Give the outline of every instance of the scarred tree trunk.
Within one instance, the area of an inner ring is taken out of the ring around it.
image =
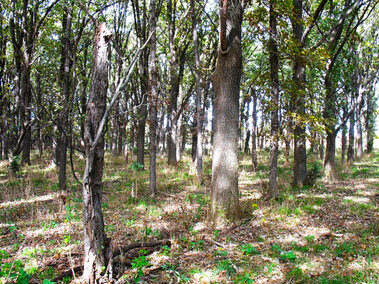
[[[105,24],[101,23],[96,25],[94,41],[93,60],[93,68],[92,83],[89,100],[87,108],[87,118],[85,124],[85,129],[86,165],[83,180],[83,220],[84,242],[84,251],[85,255],[84,264],[83,280],[88,283],[97,283],[102,274],[107,267],[112,249],[110,242],[104,231],[104,224],[102,212],[102,179],[104,163],[104,132],[99,136],[98,130],[106,109],[106,101],[108,85],[108,49],[111,35]]]
[[[241,38],[241,25],[244,5],[244,1],[234,0],[224,0],[219,2],[220,8],[220,27],[219,38],[220,38],[217,62],[216,68],[211,79],[215,90],[214,113],[214,132],[211,191],[211,203],[210,220],[216,225],[223,226],[229,221],[239,218],[241,210],[239,205],[238,182],[238,143],[239,113],[239,98],[242,61]]]
[[[270,157],[269,187],[268,198],[278,198],[279,192],[277,186],[277,170],[278,148],[278,133],[279,123],[278,119],[279,87],[279,62],[277,46],[276,40],[277,32],[277,23],[276,19],[277,15],[275,4],[275,1],[270,1],[270,28],[269,51],[269,55],[271,78],[271,134]]]

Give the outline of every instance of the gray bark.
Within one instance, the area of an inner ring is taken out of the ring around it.
[[[225,225],[228,221],[232,221],[238,219],[241,211],[239,203],[238,184],[238,150],[239,108],[239,98],[242,63],[241,36],[241,25],[244,5],[244,1],[231,0],[231,1],[224,0],[220,2],[220,30],[219,35],[220,41],[216,68],[211,79],[215,90],[214,111],[214,132],[211,191],[211,203],[210,220],[216,225]]]
[[[83,220],[84,242],[84,251],[85,255],[84,264],[83,280],[88,283],[97,283],[108,264],[111,257],[109,254],[112,250],[110,242],[104,231],[104,224],[102,210],[102,179],[104,163],[104,133],[100,128],[106,108],[106,100],[108,85],[108,49],[111,35],[105,24],[101,23],[96,25],[93,55],[93,68],[92,83],[89,100],[87,108],[87,118],[85,122],[85,142],[86,150],[85,155],[86,165],[83,180]],[[99,128],[102,133],[98,136]]]

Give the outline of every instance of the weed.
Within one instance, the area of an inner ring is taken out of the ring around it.
[[[308,246],[303,246],[299,245],[295,242],[292,242],[291,245],[294,250],[301,252],[308,252],[310,250]]]
[[[217,270],[220,271],[225,271],[227,276],[230,277],[234,274],[235,274],[237,270],[235,265],[234,265],[232,261],[225,259],[218,262],[217,266]]]
[[[161,250],[161,253],[166,256],[170,255],[171,249],[169,246],[165,245],[164,245]]]
[[[304,278],[304,274],[302,270],[300,268],[296,267],[292,269],[291,269],[289,273],[287,273],[286,278],[289,279],[296,280],[300,280]]]
[[[296,255],[291,251],[287,251],[289,252],[282,251],[280,255],[279,256],[280,260],[285,261],[289,260],[287,261],[294,262],[296,259]]]
[[[261,253],[255,248],[255,247],[250,244],[245,244],[247,245],[242,245],[241,248],[241,252],[245,255],[256,255]]]
[[[237,283],[243,283],[250,284],[255,282],[251,279],[249,274],[247,273],[244,274],[239,276],[232,282]]]
[[[355,255],[356,254],[356,250],[355,249],[351,243],[343,242],[345,243],[339,244],[338,244],[334,251],[337,257],[343,257],[351,255]]]
[[[203,250],[204,246],[204,241],[202,240],[198,240],[200,241],[191,241],[190,244],[191,249],[201,251],[199,250]]]
[[[134,278],[135,283],[136,282],[139,282],[144,275],[144,273],[142,269],[147,266],[149,266],[151,265],[147,258],[145,254],[148,252],[145,250],[140,250],[139,252],[144,255],[142,255],[133,259],[132,262],[132,267],[133,269],[137,269],[137,274]]]

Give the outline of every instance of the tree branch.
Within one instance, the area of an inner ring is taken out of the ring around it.
[[[123,90],[130,79],[133,72],[134,67],[136,63],[141,51],[146,47],[149,42],[154,31],[152,31],[150,35],[144,44],[136,53],[127,72],[127,76],[119,83],[114,93],[110,103],[107,107],[103,117],[101,121],[97,132],[95,136],[95,138],[91,143],[91,149],[94,149],[96,147],[104,133],[103,132],[105,129],[105,125],[106,125],[109,114],[113,106]]]

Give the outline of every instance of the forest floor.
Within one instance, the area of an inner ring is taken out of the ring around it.
[[[167,166],[166,159],[160,158],[158,162],[158,194],[154,200],[148,197],[148,170],[136,171],[136,167],[126,166],[122,157],[113,157],[107,154],[104,175],[104,192],[103,209],[107,235],[111,238],[115,247],[140,242],[149,242],[161,239],[170,239],[172,244],[159,247],[153,251],[139,250],[137,257],[125,262],[125,268],[119,268],[120,283],[138,280],[148,283],[332,283],[379,283],[379,222],[378,214],[379,192],[379,152],[366,156],[360,161],[339,169],[338,179],[331,183],[318,178],[314,186],[295,190],[290,185],[292,175],[291,166],[285,166],[282,157],[279,161],[279,179],[280,197],[278,201],[265,202],[268,172],[268,151],[261,151],[257,172],[252,172],[248,155],[241,158],[240,173],[240,200],[245,215],[239,223],[220,230],[214,229],[206,222],[207,218],[211,175],[211,162],[207,158],[204,166],[205,186],[197,186],[194,168],[189,157],[184,157],[177,167]],[[33,157],[32,165],[21,169],[18,177],[13,177],[9,174],[7,161],[0,161],[0,283],[46,283],[63,272],[81,264],[83,253],[81,214],[82,202],[81,188],[69,174],[69,195],[65,205],[60,201],[57,180],[57,169],[51,167],[48,155],[41,158]],[[309,159],[309,169],[317,176],[322,169],[320,161]],[[79,177],[84,166],[84,159],[75,156],[75,166]],[[64,277],[61,282],[68,283],[75,281],[74,277]]]

